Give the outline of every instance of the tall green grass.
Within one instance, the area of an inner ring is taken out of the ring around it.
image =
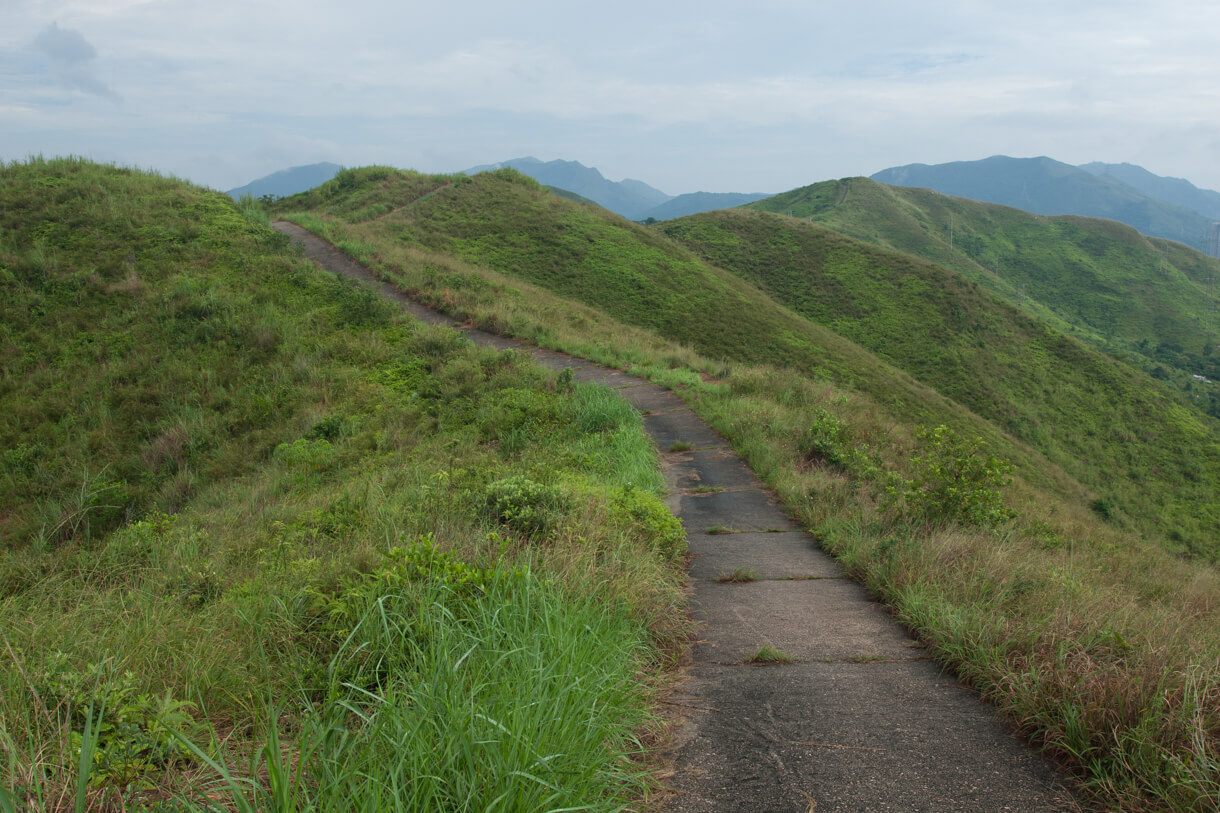
[[[529,571],[501,572],[474,598],[447,584],[372,591],[356,614],[358,621],[331,663],[327,704],[314,707],[296,723],[291,745],[299,760],[285,765],[274,727],[252,766],[233,767],[211,760],[222,791],[235,808],[245,810],[356,811],[621,809],[649,785],[636,731],[647,725],[646,699],[634,677],[649,644],[625,607],[611,608],[588,596],[567,595],[554,581]],[[382,675],[371,653],[411,666]],[[265,770],[270,782],[244,780]]]

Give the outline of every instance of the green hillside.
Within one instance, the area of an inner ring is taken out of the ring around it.
[[[998,205],[942,195],[929,190],[887,186],[861,177],[810,185],[749,205],[753,208],[808,219],[855,238],[924,258],[956,271],[1059,328],[1074,333],[1168,381],[1205,411],[1220,416],[1220,394],[1198,384],[1192,374],[1220,381],[1220,319],[1213,307],[1220,262],[1176,242],[1146,237],[1116,222],[1073,216],[1046,217]]]
[[[640,738],[652,730],[648,689],[685,639],[681,592],[682,526],[665,509],[656,455],[634,411],[604,387],[566,384],[519,353],[479,350],[449,329],[423,327],[363,288],[342,283],[296,254],[255,207],[173,180],[81,160],[39,160],[0,166],[0,534],[0,810],[379,810],[482,810],[510,797],[523,808],[623,809],[655,784],[638,756]]]
[[[449,257],[494,270],[591,307],[623,324],[639,328],[715,359],[786,365],[852,385],[897,410],[928,422],[979,423],[963,409],[914,382],[857,345],[783,307],[743,279],[702,262],[688,250],[663,235],[599,209],[571,204],[510,169],[450,179],[382,168],[343,172],[331,183],[277,203],[276,209],[309,226],[324,230],[363,259],[384,266],[398,265],[396,253]],[[420,285],[434,291],[459,284],[460,277],[435,265]],[[473,292],[479,303],[490,307],[496,299],[485,289]]]
[[[1144,529],[1211,557],[1220,553],[1214,546],[1220,519],[1215,487],[1220,481],[1220,437],[1216,423],[1168,397],[1150,377],[1017,310],[965,277],[915,257],[865,244],[813,223],[761,212],[733,210],[692,216],[659,227],[712,264],[736,272],[804,316],[856,342],[1021,439],[1110,500],[1113,508],[1138,516]]]

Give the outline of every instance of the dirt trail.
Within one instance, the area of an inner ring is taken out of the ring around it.
[[[685,681],[668,701],[684,712],[671,753],[675,770],[665,810],[686,813],[730,811],[1048,811],[1077,809],[1064,780],[1047,760],[1026,747],[975,695],[929,660],[917,643],[794,524],[725,441],[670,392],[643,379],[477,330],[463,330],[474,343],[524,350],[547,368],[573,368],[576,380],[605,382],[641,411],[646,429],[665,457],[671,508],[685,522],[691,553],[692,613],[701,624]],[[372,284],[426,322],[459,327],[457,321],[408,300],[319,238],[289,223],[274,226],[304,245],[307,256],[331,271]],[[756,665],[750,661],[766,645],[794,659],[783,665]],[[739,570],[754,571],[754,582],[728,583],[716,579]],[[685,452],[667,452],[678,440],[692,447]]]

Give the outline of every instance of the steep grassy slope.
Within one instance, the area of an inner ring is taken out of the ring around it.
[[[1109,498],[1097,504],[1102,511],[1121,510],[1140,517],[1144,529],[1213,558],[1220,552],[1214,545],[1220,525],[1216,488],[1220,480],[1220,426],[1166,396],[1148,376],[1018,311],[961,276],[914,257],[868,245],[811,223],[767,213],[738,210],[698,215],[663,225],[663,231],[696,251],[710,263],[740,274],[800,313],[859,343],[1038,449],[1071,474]]]
[[[1094,342],[1111,353],[1127,356],[1149,372],[1166,367],[1157,377],[1172,378],[1183,391],[1194,373],[1213,378],[1220,374],[1220,353],[1214,352],[1220,337],[1220,322],[1213,311],[1212,278],[1220,277],[1220,263],[1176,242],[1144,237],[1133,229],[1114,222],[1071,216],[1043,217],[1002,206],[946,196],[927,190],[885,186],[862,177],[814,184],[753,204],[749,207],[809,219],[850,236],[927,259],[957,271],[1034,314]],[[1191,398],[1202,398],[1205,410],[1211,408],[1210,393],[1191,386]]]
[[[229,200],[121,169],[106,173],[86,164],[10,166],[0,180],[3,214],[0,273],[5,293],[0,309],[4,342],[0,347],[0,442],[5,462],[0,503],[0,535],[9,546],[32,538],[45,546],[76,535],[97,536],[156,506],[172,512],[191,495],[196,480],[241,475],[292,431],[287,424],[321,396],[304,371],[296,368],[298,334],[314,319],[331,325],[356,324],[377,314],[366,295],[334,285],[327,300],[320,299],[327,283],[314,279],[312,289],[297,290],[278,279],[300,274],[285,255],[283,241],[243,216]],[[313,315],[284,316],[303,308]]]
[[[0,166],[0,439],[4,544],[0,554],[0,809],[482,810],[511,798],[523,808],[621,809],[651,784],[636,755],[639,733],[649,728],[647,687],[684,635],[680,604],[681,528],[658,497],[664,485],[637,415],[605,388],[565,384],[521,354],[478,350],[450,330],[423,328],[362,289],[340,283],[293,253],[256,210],[242,211],[222,195],[146,174],[71,159]]]

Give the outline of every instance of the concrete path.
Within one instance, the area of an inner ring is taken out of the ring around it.
[[[725,441],[670,392],[642,379],[481,331],[465,329],[474,343],[524,350],[549,369],[573,368],[576,380],[605,382],[641,411],[646,429],[662,452],[671,491],[670,505],[687,529],[691,555],[692,611],[700,626],[686,678],[668,702],[684,713],[673,748],[674,775],[664,809],[678,813],[737,811],[1048,811],[1077,809],[1056,768],[1017,739],[974,694],[930,661],[916,642],[796,526]],[[306,254],[328,270],[375,285],[424,321],[460,328],[456,320],[414,304],[314,235],[285,222],[274,226],[304,244]],[[763,665],[752,662],[764,645],[791,657],[791,663]],[[734,583],[717,579],[740,570],[754,580]]]

